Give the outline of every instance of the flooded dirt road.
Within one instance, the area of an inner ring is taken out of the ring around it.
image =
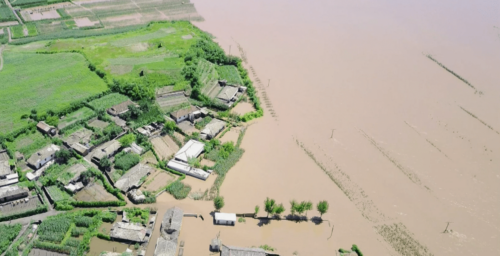
[[[206,21],[195,24],[214,35],[225,50],[245,58],[252,77],[265,101],[265,117],[256,121],[248,130],[242,145],[246,152],[242,159],[229,173],[220,191],[226,199],[225,212],[251,211],[269,195],[285,205],[288,214],[289,200],[329,200],[331,210],[324,216],[335,225],[332,238],[327,240],[329,233],[323,230],[314,239],[314,246],[307,245],[308,234],[306,230],[295,233],[283,231],[283,237],[270,237],[256,231],[239,238],[231,237],[230,245],[247,246],[264,243],[277,247],[282,255],[333,255],[334,251],[355,244],[367,255],[494,255],[499,254],[500,230],[500,117],[500,74],[500,35],[499,3],[494,1],[478,3],[462,1],[365,1],[197,1],[194,5]],[[271,224],[265,228],[291,231],[295,226],[274,228]],[[403,240],[412,245],[402,248]],[[186,255],[197,255],[186,250]],[[447,232],[443,232],[450,221]]]

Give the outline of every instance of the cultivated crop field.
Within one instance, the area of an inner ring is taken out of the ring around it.
[[[63,191],[56,186],[49,186],[51,187],[46,187],[47,192],[49,193],[53,201],[58,201],[67,200],[74,201],[74,200],[69,194],[64,191]]]
[[[236,67],[234,66],[228,65],[224,65],[226,66],[216,66],[216,69],[219,75],[219,79],[227,80],[228,84],[243,85],[243,82]]]
[[[0,22],[12,21],[16,21],[17,20],[15,16],[9,7],[5,4],[4,0],[0,0]]]
[[[0,134],[14,130],[27,124],[28,123],[20,118],[23,114],[29,114],[30,110],[37,109],[39,113],[49,110],[57,110],[70,106],[71,102],[78,101],[107,90],[107,86],[102,79],[88,69],[88,65],[83,57],[79,54],[74,53],[46,54],[24,53],[4,50],[3,56],[4,60],[4,66],[0,74],[0,92]]]
[[[84,107],[68,115],[63,119],[59,122],[58,129],[62,129],[68,126],[77,122],[85,119],[90,117],[95,114],[92,110],[86,107]]]
[[[112,93],[100,98],[89,102],[89,105],[94,109],[107,109],[113,106],[121,103],[130,99],[126,96],[118,93]]]
[[[176,177],[172,174],[168,172],[162,170],[156,169],[155,173],[150,174],[148,178],[142,186],[143,190],[151,192],[155,194],[159,192],[163,189],[170,184],[175,181]]]
[[[107,192],[104,188],[104,187],[98,184],[93,184],[87,186],[77,193],[75,194],[74,198],[79,201],[91,202],[104,201],[114,201],[117,199],[113,195]]]

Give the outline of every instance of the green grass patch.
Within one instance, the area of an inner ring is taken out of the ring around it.
[[[185,199],[189,194],[190,190],[191,192],[191,187],[177,180],[169,186],[166,190],[168,192],[175,198],[179,200],[181,199]]]
[[[26,27],[28,31],[28,36],[34,36],[38,35],[38,32],[35,24],[33,23],[30,23],[26,24]]]
[[[80,54],[72,53],[49,54],[22,53],[7,51],[3,52],[4,62],[4,66],[2,72],[0,72],[0,92],[0,134],[25,126],[27,122],[19,118],[24,114],[28,114],[31,109],[37,109],[39,114],[50,109],[55,111],[69,107],[72,102],[80,101],[88,97],[102,92],[108,89],[106,84],[95,74],[88,69],[85,59]]]
[[[140,156],[136,154],[132,153],[130,153],[120,152],[120,153],[116,155],[114,165],[115,163],[115,168],[125,171],[127,171],[134,166],[140,162]]]
[[[216,69],[219,75],[221,80],[227,80],[228,84],[244,85],[243,84],[243,82],[236,67],[231,65],[227,65],[223,66],[216,66]]]
[[[12,39],[15,39],[25,37],[24,32],[24,27],[25,26],[21,25],[10,26],[11,35]]]
[[[5,142],[7,147],[14,152],[18,151],[25,155],[26,160],[33,153],[51,143],[50,138],[44,137],[40,132],[31,133],[27,132],[19,136],[12,142]]]
[[[105,96],[95,100],[89,102],[89,106],[95,110],[98,109],[107,109],[113,106],[129,100],[130,99],[126,96],[118,93],[112,93]]]

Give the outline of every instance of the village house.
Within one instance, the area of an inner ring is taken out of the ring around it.
[[[25,188],[18,187],[17,185],[11,185],[13,186],[1,187],[0,188],[0,203],[16,200],[23,198],[28,197],[29,193],[29,190]]]
[[[236,214],[232,213],[226,213],[216,212],[214,218],[214,220],[215,224],[224,225],[235,225],[236,221]]]
[[[221,252],[220,256],[265,256],[269,255],[266,251],[260,248],[247,248],[231,246],[222,245]]]
[[[81,177],[81,174],[87,170],[87,167],[86,167],[82,164],[79,163],[72,166],[67,169],[67,173],[71,174],[72,178],[66,181],[61,178],[58,178],[58,182],[59,180],[63,184],[66,189],[74,193],[80,190],[84,187],[83,183],[79,181]]]
[[[92,157],[92,161],[98,164],[100,164],[100,160],[105,157],[110,157],[114,156],[118,152],[121,147],[121,145],[118,140],[113,140],[106,143],[95,149]]]
[[[194,106],[189,106],[191,107],[181,109],[173,112],[170,114],[173,120],[177,123],[179,123],[185,120],[188,120],[192,122],[197,118],[201,117],[202,115],[202,111],[198,108]]]
[[[68,147],[71,148],[81,155],[85,157],[88,153],[90,149],[90,145],[89,144],[93,133],[92,131],[85,128],[83,128],[73,133],[63,140],[64,144]]]
[[[115,187],[120,189],[121,191],[125,193],[134,188],[139,188],[142,183],[145,182],[143,178],[147,176],[151,173],[153,172],[153,168],[148,165],[140,163],[136,165],[129,170],[121,177],[115,182]]]
[[[179,161],[178,161],[174,159],[170,161],[169,161],[167,165],[168,167],[169,168],[185,174],[202,180],[206,180],[209,176],[210,174],[200,169],[192,167],[187,163]]]
[[[46,134],[47,135],[52,136],[56,135],[57,131],[58,130],[54,127],[49,125],[43,121],[41,121],[37,124],[37,128],[42,134]]]
[[[55,158],[55,153],[60,150],[60,147],[56,145],[52,144],[51,144],[31,155],[31,156],[27,161],[30,166],[36,170]]]
[[[7,186],[15,184],[19,182],[18,178],[19,178],[17,173],[14,173],[4,176],[4,178],[0,178],[0,187]]]
[[[177,207],[172,208],[168,209],[164,216],[162,221],[160,230],[161,234],[157,241],[154,256],[175,256],[177,250],[178,238],[179,237],[182,224],[183,210]]]
[[[194,140],[189,140],[174,156],[175,160],[181,161],[187,163],[190,158],[197,158],[204,150],[205,144],[201,142]]]
[[[149,137],[160,134],[162,129],[164,125],[161,123],[151,123],[150,125],[146,125],[137,129],[137,132],[148,137]]]
[[[209,122],[201,132],[201,138],[206,139],[204,140],[209,140],[215,137],[221,132],[223,131],[226,126],[226,122],[225,122],[221,120],[213,118],[210,122]]]
[[[137,203],[141,203],[145,201],[146,197],[140,189],[132,189],[128,194],[129,199],[134,203],[139,204]]]
[[[141,243],[146,242],[149,238],[147,235],[147,230],[144,226],[137,224],[121,222],[118,222],[113,225],[111,229],[110,236],[113,240],[121,242],[130,243]]]
[[[129,106],[132,105],[138,106],[138,105],[130,100],[128,100],[126,101],[121,103],[114,106],[113,106],[107,110],[108,113],[113,116],[117,116],[125,113],[129,111]]]
[[[11,171],[10,165],[8,160],[0,160],[0,179],[5,179],[8,175],[12,174],[12,169]]]

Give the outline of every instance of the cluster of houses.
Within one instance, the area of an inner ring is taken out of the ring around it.
[[[222,90],[217,94],[216,99],[221,103],[229,107],[230,107],[246,92],[247,88],[248,87],[236,85],[229,85],[226,80],[221,80],[220,79],[219,84],[222,88]]]

